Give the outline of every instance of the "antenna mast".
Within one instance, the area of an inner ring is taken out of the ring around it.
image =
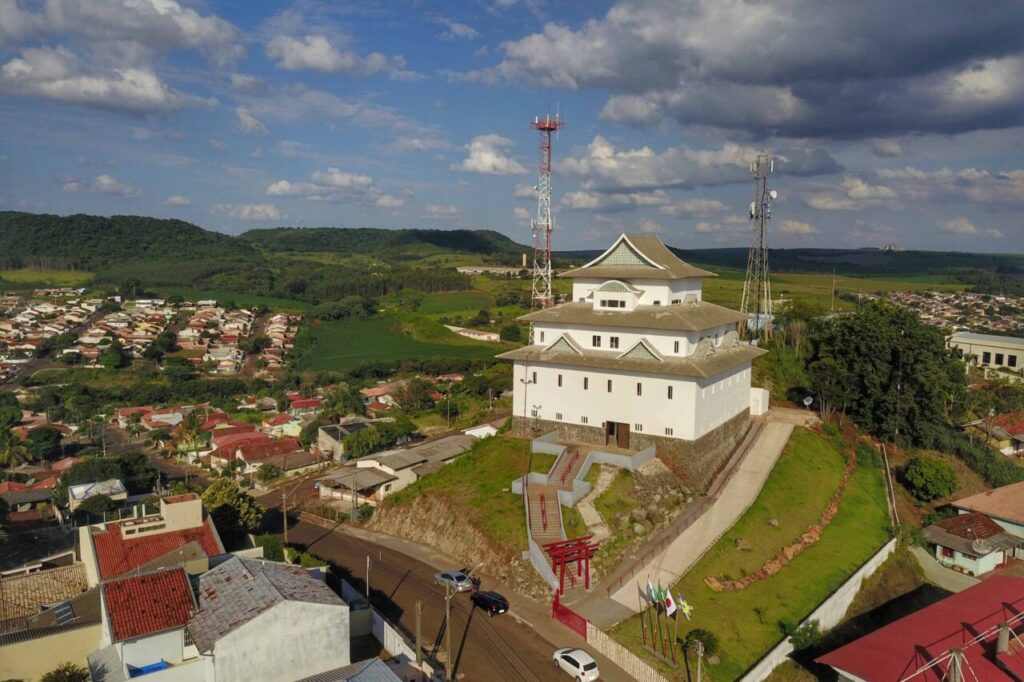
[[[540,135],[539,174],[537,188],[538,202],[537,215],[532,224],[532,236],[534,248],[532,282],[532,308],[548,308],[555,304],[552,289],[552,242],[553,220],[551,212],[551,176],[552,136],[563,126],[557,113],[554,119],[548,113],[543,120],[536,116],[532,126]]]
[[[761,152],[751,166],[751,170],[755,185],[755,199],[750,205],[750,218],[753,223],[753,232],[741,304],[741,312],[747,315],[747,324],[741,328],[741,334],[750,339],[767,340],[772,335],[772,303],[768,262],[768,251],[766,241],[767,222],[771,217],[771,201],[777,197],[777,192],[768,189],[768,177],[773,171],[773,162],[767,152]]]

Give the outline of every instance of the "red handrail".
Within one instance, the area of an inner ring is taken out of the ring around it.
[[[570,459],[568,464],[563,471],[560,481],[561,484],[564,485],[569,473],[574,465],[579,456],[579,451],[574,451],[572,456]]]
[[[547,513],[546,510],[546,501],[545,496],[542,492],[540,495],[541,516],[542,520],[543,529],[546,533],[548,529]]]

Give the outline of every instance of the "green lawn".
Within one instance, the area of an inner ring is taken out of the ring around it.
[[[21,268],[19,269],[8,269],[0,270],[0,280],[14,284],[35,287],[67,287],[78,286],[92,279],[94,273],[86,271]]]
[[[728,575],[735,578],[762,565],[763,561],[797,538],[819,516],[837,484],[845,460],[826,437],[798,428],[756,501],[731,530],[674,586],[675,593],[683,595],[694,608],[693,620],[685,624],[685,630],[704,627],[718,636],[720,664],[706,669],[707,679],[720,682],[736,679],[782,638],[779,621],[800,622],[888,539],[888,520],[884,484],[880,469],[859,467],[850,479],[838,513],[817,543],[793,559],[780,573],[738,592],[715,593],[704,584],[704,577]],[[638,616],[622,622],[611,633],[622,643],[637,652],[642,649]],[[681,668],[671,672],[651,656],[646,657],[673,679],[687,679],[687,673]],[[752,546],[750,552],[739,552],[734,544],[739,536]],[[774,518],[781,523],[776,530],[767,522]]]
[[[310,308],[311,304],[303,301],[250,294],[225,290],[181,287],[159,287],[158,291],[163,297],[178,296],[191,301],[210,299],[216,300],[220,303],[231,302],[240,307],[253,307],[263,305],[275,312],[304,312]]]
[[[602,569],[608,563],[617,560],[621,552],[634,538],[625,536],[617,524],[616,515],[631,511],[638,503],[634,496],[634,478],[631,472],[619,469],[616,473],[609,487],[594,500],[594,507],[601,516],[611,532],[611,536],[601,543],[594,560],[595,568]],[[598,470],[600,467],[594,466],[591,470]]]
[[[429,294],[425,296],[419,308],[419,312],[426,314],[441,313],[447,313],[470,310],[476,311],[482,309],[488,308],[492,302],[487,294],[477,291],[468,291],[464,292],[450,292]]]
[[[458,336],[434,323],[421,323],[405,322],[393,316],[379,316],[367,319],[341,320],[327,322],[311,321],[301,328],[295,347],[300,357],[297,363],[298,369],[319,371],[328,370],[342,371],[373,361],[389,361],[437,356],[473,359],[488,359],[505,349],[497,344],[487,344]],[[403,330],[408,327],[413,327],[408,330],[421,338],[415,338]]]
[[[521,497],[508,491],[512,481],[522,475],[526,440],[507,437],[495,437],[478,442],[473,451],[387,498],[384,504],[384,509],[411,503],[420,496],[444,497],[453,515],[474,526],[489,539],[493,549],[515,555],[526,548],[525,516]],[[554,463],[555,456],[543,454],[532,454],[532,471],[547,472]]]

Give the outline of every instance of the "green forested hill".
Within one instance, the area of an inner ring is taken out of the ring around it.
[[[240,239],[269,251],[280,252],[337,252],[347,254],[366,254],[385,258],[407,252],[448,251],[489,256],[514,255],[522,253],[525,248],[500,233],[490,230],[442,230],[320,227],[316,228],[278,228],[251,230],[240,235]]]

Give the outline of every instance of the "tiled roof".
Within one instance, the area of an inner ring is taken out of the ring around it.
[[[273,441],[250,443],[244,443],[238,446],[238,451],[242,459],[248,461],[257,460],[261,460],[278,455],[294,452],[300,448],[298,439],[293,437],[288,437]]]
[[[1004,532],[1002,527],[981,513],[970,513],[953,516],[939,521],[935,524],[951,534],[960,537],[971,539],[984,539]]]
[[[188,629],[201,653],[210,651],[219,639],[283,601],[294,601],[343,606],[344,602],[323,583],[312,577],[302,567],[253,559],[247,559],[236,556],[205,573],[199,577],[199,612],[188,622]]]
[[[0,494],[12,492],[29,490],[31,486],[22,483],[11,481],[6,481],[0,484]]]
[[[1024,607],[1024,580],[1005,576],[993,576],[980,583],[913,613],[816,659],[820,663],[853,675],[860,679],[874,681],[902,680],[952,649],[963,647],[965,670],[970,669],[972,674],[963,678],[988,682],[1009,681],[1019,679],[1005,670],[1004,665],[1011,657],[1019,666],[1021,653],[1011,633],[1011,652],[998,657],[995,653],[996,633],[999,625],[1020,613]],[[914,677],[915,682],[939,682],[946,679],[946,663],[930,667]],[[964,643],[983,634],[981,643],[966,647]],[[1013,629],[1021,633],[1021,624],[1017,623]]]
[[[241,444],[257,442],[267,442],[271,439],[268,434],[261,432],[246,432],[244,433],[234,433],[222,435],[216,435],[212,438],[215,449],[224,451],[232,455],[235,448]]]
[[[195,610],[195,602],[190,583],[183,568],[174,568],[157,572],[128,577],[105,584],[103,588],[103,596],[109,618],[113,641],[122,641],[184,626]]]
[[[0,632],[4,631],[2,623],[32,616],[39,613],[39,606],[50,605],[72,598],[84,592],[87,588],[85,569],[84,564],[74,564],[28,574],[6,577],[0,580]]]
[[[581,325],[589,327],[608,327],[649,329],[675,331],[702,331],[743,321],[747,318],[739,312],[702,300],[699,304],[682,303],[669,305],[638,305],[631,311],[615,311],[595,308],[591,302],[570,302],[522,315],[517,319],[532,322]]]
[[[281,413],[263,420],[267,426],[277,426],[287,424],[292,420],[292,416],[285,413]]]
[[[632,234],[628,235],[622,234],[608,250],[592,262],[581,267],[562,273],[560,277],[588,277],[614,279],[675,279],[697,277],[718,277],[713,273],[690,265],[680,259],[655,235]],[[626,248],[635,255],[638,251],[643,258],[635,258],[633,264],[614,263],[610,255],[622,248]],[[652,266],[643,260],[654,262]]]
[[[381,658],[374,658],[353,663],[347,666],[330,670],[304,678],[297,682],[401,682],[402,678],[398,677]]]
[[[953,506],[962,509],[979,512],[1008,521],[1024,525],[1024,482],[1019,482],[980,493],[952,502]]]
[[[196,542],[209,557],[223,553],[223,549],[212,527],[212,521],[207,518],[201,526],[184,530],[153,533],[127,539],[122,536],[120,523],[108,523],[106,530],[92,535],[101,577],[105,579],[116,577],[138,568],[158,558],[170,553],[191,542]]]
[[[165,504],[172,504],[199,499],[199,495],[193,491],[185,494],[163,497],[162,500]]]
[[[299,399],[291,401],[291,409],[302,409],[319,407],[321,403],[320,399],[313,398],[311,399]]]

